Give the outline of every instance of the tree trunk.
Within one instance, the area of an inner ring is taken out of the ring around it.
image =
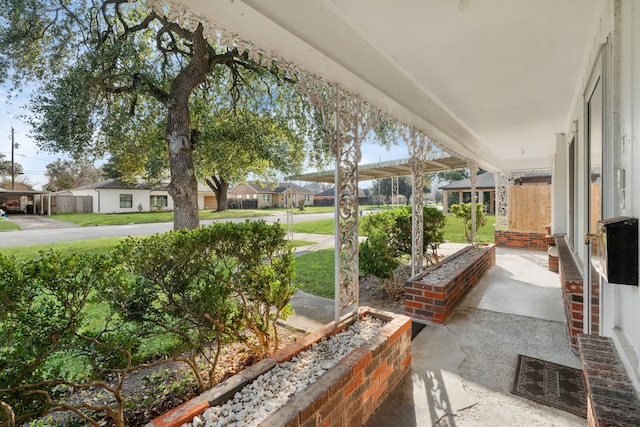
[[[174,202],[174,229],[194,229],[199,227],[199,216],[197,200],[197,182],[194,171],[193,148],[189,136],[189,130],[190,118],[189,118],[188,97],[184,102],[176,101],[169,106],[167,126],[165,136],[168,146],[171,180],[168,190]]]
[[[171,182],[168,190],[174,201],[174,229],[194,229],[199,227],[199,216],[197,200],[197,185],[193,157],[194,143],[190,137],[189,97],[195,88],[204,81],[212,66],[209,62],[210,57],[209,46],[203,35],[203,27],[201,22],[193,33],[192,42],[193,55],[191,60],[172,81],[170,91],[163,102],[168,110],[168,116],[165,137],[168,144],[169,160],[171,175]]]
[[[228,193],[229,183],[222,178],[213,176],[205,180],[208,185],[214,192],[216,196],[217,204],[216,212],[221,212],[227,210],[227,197]]]

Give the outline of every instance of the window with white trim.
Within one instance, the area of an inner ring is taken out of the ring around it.
[[[120,204],[120,208],[132,208],[133,202],[133,198],[132,194],[120,194],[119,197]]]
[[[168,206],[168,196],[166,195],[151,195],[150,198],[150,207],[155,208],[163,208]]]

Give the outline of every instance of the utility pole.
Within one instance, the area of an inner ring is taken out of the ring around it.
[[[13,127],[11,127],[11,189],[15,191],[15,175],[14,156],[14,136],[15,132]]]

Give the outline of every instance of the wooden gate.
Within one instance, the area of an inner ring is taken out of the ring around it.
[[[545,226],[551,224],[551,186],[515,186],[510,188],[509,193],[509,206],[508,210],[509,220],[509,230],[520,231],[546,232]]]

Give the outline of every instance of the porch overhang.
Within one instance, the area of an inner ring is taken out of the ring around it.
[[[456,154],[476,161],[479,167],[489,171],[551,168],[556,133],[565,129],[582,75],[590,37],[598,23],[594,18],[606,3],[598,0],[533,0],[515,3],[511,0],[470,0],[468,10],[460,10],[458,0],[373,2],[369,0],[320,0],[303,2],[292,0],[220,0],[214,1],[180,0],[192,11],[207,19],[217,28],[224,28],[241,47],[245,41],[270,56],[287,61],[324,81],[335,83],[375,105],[402,122],[421,130]]]
[[[412,175],[410,163],[410,159],[399,159],[390,161],[362,165],[358,165],[357,180],[362,181]],[[465,161],[454,157],[444,157],[436,160],[428,160],[424,161],[424,173],[427,173],[466,168],[467,164]],[[287,180],[313,182],[335,183],[335,170],[328,170],[319,172],[295,175],[286,178]]]

